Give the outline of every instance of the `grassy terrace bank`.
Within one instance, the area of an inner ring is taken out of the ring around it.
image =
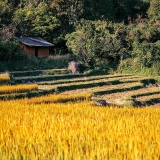
[[[138,106],[142,106],[148,104],[149,107],[152,103],[148,102],[153,102],[158,105],[160,96],[159,98],[160,89],[158,79],[158,77],[150,77],[130,75],[125,74],[103,75],[99,75],[95,76],[86,74],[73,74],[69,73],[67,69],[52,69],[48,70],[23,71],[10,72],[8,75],[9,79],[5,79],[7,83],[10,83],[10,76],[11,78],[11,83],[16,85],[9,86],[13,88],[19,85],[24,85],[28,83],[35,83],[39,87],[35,90],[28,89],[28,90],[15,91],[14,93],[10,91],[1,93],[0,99],[17,99],[27,97],[31,97],[29,98],[56,93],[60,93],[70,95],[80,93],[87,94],[91,94],[93,101],[101,99],[105,100],[111,104],[123,106],[125,105]]]

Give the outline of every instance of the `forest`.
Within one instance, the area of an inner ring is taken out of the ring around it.
[[[155,75],[160,75],[160,0],[79,0],[0,0],[0,70],[2,71],[6,69],[4,65],[6,61],[12,61],[21,60],[25,58],[22,54],[17,43],[13,38],[15,36],[19,37],[24,36],[41,37],[54,44],[55,44],[55,48],[52,53],[54,55],[63,55],[68,54],[72,57],[70,59],[80,62],[85,69],[110,72],[115,71],[122,73],[135,73]]]

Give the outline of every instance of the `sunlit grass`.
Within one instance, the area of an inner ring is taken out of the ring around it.
[[[29,99],[28,98],[28,102],[29,104],[36,103],[34,104],[50,103],[59,103],[63,102],[62,103],[70,101],[70,102],[74,102],[78,101],[87,100],[87,101],[91,99],[91,94],[87,93],[89,94],[75,94],[71,95],[59,94],[50,94],[46,96],[36,97]]]
[[[15,85],[11,86],[13,85],[8,85],[0,86],[0,94],[16,93],[19,93],[27,91],[37,90],[38,89],[38,85],[36,84],[18,84],[20,85]]]
[[[0,82],[9,81],[10,79],[10,77],[8,73],[2,73],[4,74],[0,74]]]
[[[148,101],[154,99],[160,99],[160,93],[158,94],[149,95],[145,96],[141,96],[137,98],[136,99],[136,100],[143,101]]]
[[[40,105],[34,102],[38,102],[38,98],[7,101],[0,101],[0,155],[1,159],[5,159],[9,160],[13,159],[36,160],[62,160],[60,159],[69,160],[96,160],[94,159],[101,160],[107,159],[118,160],[137,160],[142,159],[151,160],[158,160],[160,156],[160,110],[156,108],[130,108],[126,107],[122,108],[112,107],[107,108],[105,107],[94,107],[90,101],[85,101],[61,103],[56,103],[64,101],[60,101],[68,98],[66,94],[63,98],[61,94],[60,95],[44,96],[39,99]],[[78,95],[72,95],[73,100],[77,96],[78,101]],[[53,101],[54,97],[60,100],[57,101]],[[48,103],[44,101],[45,97]]]

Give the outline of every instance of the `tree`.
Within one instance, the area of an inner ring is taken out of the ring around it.
[[[118,21],[125,21],[127,24],[127,18],[128,16],[132,18],[133,19],[137,18],[137,15],[140,14],[144,15],[148,9],[149,5],[149,1],[151,0],[113,0],[113,4],[115,12],[115,20]]]
[[[23,8],[20,8],[18,9],[14,12],[13,21],[17,27],[17,31],[19,35],[26,36],[24,35],[29,35],[30,31],[32,27],[32,21],[34,16],[33,11],[34,10],[32,6],[33,5],[28,5]]]
[[[113,4],[112,0],[85,0],[84,3],[84,8],[83,17],[84,19],[93,20],[99,20],[97,19],[105,20],[103,19],[113,20],[114,16],[114,11]]]
[[[54,43],[56,43],[56,47],[62,49],[60,49],[62,53],[66,52],[66,42],[65,38],[66,34],[70,33],[74,31],[78,21],[82,18],[81,17],[83,10],[83,0],[52,0],[52,2],[50,5],[51,10],[52,12],[55,16],[60,22],[61,26],[53,33],[55,38],[54,39]]]
[[[1,40],[6,41],[8,41],[12,39],[16,31],[16,26],[12,24],[7,25],[9,26],[3,26],[0,31],[0,36]]]
[[[9,4],[7,0],[4,1],[0,0],[0,28],[4,25],[8,25],[10,23],[12,14],[12,8],[11,4]]]
[[[24,52],[23,54],[19,46],[19,43],[15,41],[9,41],[11,40],[7,41],[1,41],[0,39],[0,60],[2,61],[17,60],[17,59],[20,60],[20,59],[22,60],[25,56]]]
[[[159,64],[160,60],[160,41],[158,41],[154,43],[145,43],[147,42],[141,43],[134,43],[133,45],[133,49],[132,54],[133,58],[136,58],[139,64],[144,67],[148,67],[148,68],[153,66],[154,64],[158,62]]]
[[[152,21],[160,20],[160,1],[158,0],[151,0],[150,5],[150,6],[147,13],[148,13],[149,19]]]
[[[67,35],[66,38],[67,42],[66,44],[69,50],[71,50],[77,57],[81,62],[87,66],[89,65],[94,57],[94,54],[92,48],[94,30],[95,30],[93,23],[90,21],[82,20],[77,27],[75,32],[71,32],[73,33]]]
[[[31,4],[28,5],[15,11],[13,20],[15,24],[16,23],[18,31],[20,35],[30,36],[42,36],[48,39],[51,39],[53,31],[58,27],[60,26],[60,23],[57,18],[53,16],[52,12],[50,12],[49,7],[44,3],[40,3],[36,8]]]
[[[64,21],[66,26],[66,22],[69,26],[71,26],[75,27],[76,23],[79,21],[81,16],[83,12],[83,0],[55,0],[51,3],[50,7],[51,7],[53,12],[55,13],[56,17],[60,19],[62,23]]]
[[[87,66],[95,67],[97,65],[101,65],[99,64],[104,62],[104,64],[105,64],[111,60],[113,61],[111,62],[118,60],[122,53],[123,47],[120,40],[116,37],[116,35],[110,33],[110,31],[107,27],[108,23],[104,21],[99,21],[81,20],[79,24],[76,28],[76,31],[66,36],[67,43],[66,43],[69,50],[71,50],[73,54],[75,54],[78,58],[82,62]]]
[[[31,21],[32,25],[31,33],[35,35],[39,35],[44,37],[48,37],[52,34],[54,29],[60,26],[60,24],[59,20],[55,17],[53,16],[52,12],[50,12],[48,7],[47,4],[43,3],[40,3],[33,11],[32,16],[31,14],[31,19],[33,15],[32,23]]]

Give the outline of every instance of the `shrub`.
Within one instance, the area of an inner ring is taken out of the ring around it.
[[[6,42],[0,41],[0,60],[4,61],[3,60],[7,61],[12,59],[13,60],[19,60],[24,58],[25,56],[20,49],[19,44],[15,41],[4,41]]]
[[[141,66],[148,67],[152,67],[154,63],[159,62],[160,60],[160,41],[155,42],[157,43],[136,43],[133,45],[133,49],[132,53],[133,57],[137,57],[137,61],[140,65],[141,63]]]
[[[123,46],[117,35],[113,33],[111,33],[111,25],[109,22],[103,21],[96,21],[82,20],[78,25],[76,28],[76,31],[71,33],[66,36],[67,43],[66,44],[71,52],[75,55],[76,55],[78,60],[83,64],[90,67],[96,67],[103,66],[100,64],[105,63],[105,64],[110,61],[116,61],[121,55],[123,51]]]

